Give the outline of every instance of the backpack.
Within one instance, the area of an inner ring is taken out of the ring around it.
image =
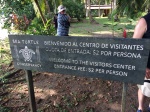
[[[58,26],[57,22],[57,18],[58,14],[55,14],[53,20],[54,26],[55,24],[55,28],[56,30]]]

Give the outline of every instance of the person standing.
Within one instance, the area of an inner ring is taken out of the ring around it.
[[[139,104],[137,112],[143,112],[144,108],[143,109],[144,102],[144,98],[146,97],[150,97],[150,55],[149,53],[148,61],[147,65],[145,79],[143,80],[145,80],[143,85],[138,85],[138,102]],[[139,38],[146,39],[150,39],[150,14],[148,11],[148,14],[147,14],[139,19],[139,20],[136,26],[134,31],[133,38],[141,39]],[[150,103],[147,111],[150,112]]]
[[[58,24],[57,29],[57,36],[70,36],[68,35],[69,33],[70,21],[70,17],[67,13],[66,15],[66,7],[65,7],[62,5],[61,4],[58,8],[58,12],[57,23]]]

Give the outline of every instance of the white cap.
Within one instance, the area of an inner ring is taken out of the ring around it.
[[[62,5],[61,4],[58,8],[58,13],[64,11],[62,10],[66,10],[66,8]]]

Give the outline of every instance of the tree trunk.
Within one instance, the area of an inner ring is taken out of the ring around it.
[[[112,1],[114,2],[114,6],[113,9],[116,9],[116,0]]]
[[[54,12],[56,15],[57,11],[57,7],[61,4],[62,4],[62,0],[51,0],[52,4],[54,8]]]
[[[85,0],[85,5],[86,13],[86,17],[90,16],[88,14],[89,11],[87,7],[87,0]]]
[[[100,17],[101,16],[100,5],[101,0],[98,1],[99,3],[98,15]]]
[[[34,0],[35,3],[39,11],[41,17],[44,25],[46,24],[46,20],[43,14],[39,5],[38,0]]]
[[[56,1],[54,0],[55,11],[54,11],[56,15],[57,11],[57,8]]]
[[[45,0],[46,8],[49,15],[50,15],[50,8],[48,2],[48,0]]]
[[[87,0],[88,8],[88,15],[91,23],[92,20],[91,11],[91,4],[90,0]]]
[[[90,0],[87,0],[88,8],[88,12],[90,23],[91,23],[100,24],[94,20],[91,14],[91,4]]]

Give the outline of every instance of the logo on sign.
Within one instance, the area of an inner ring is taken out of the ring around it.
[[[35,53],[32,49],[29,49],[26,45],[25,48],[20,50],[19,53],[23,53],[22,54],[24,58],[25,62],[28,61],[32,62],[31,57],[32,59],[32,54],[36,54]]]

